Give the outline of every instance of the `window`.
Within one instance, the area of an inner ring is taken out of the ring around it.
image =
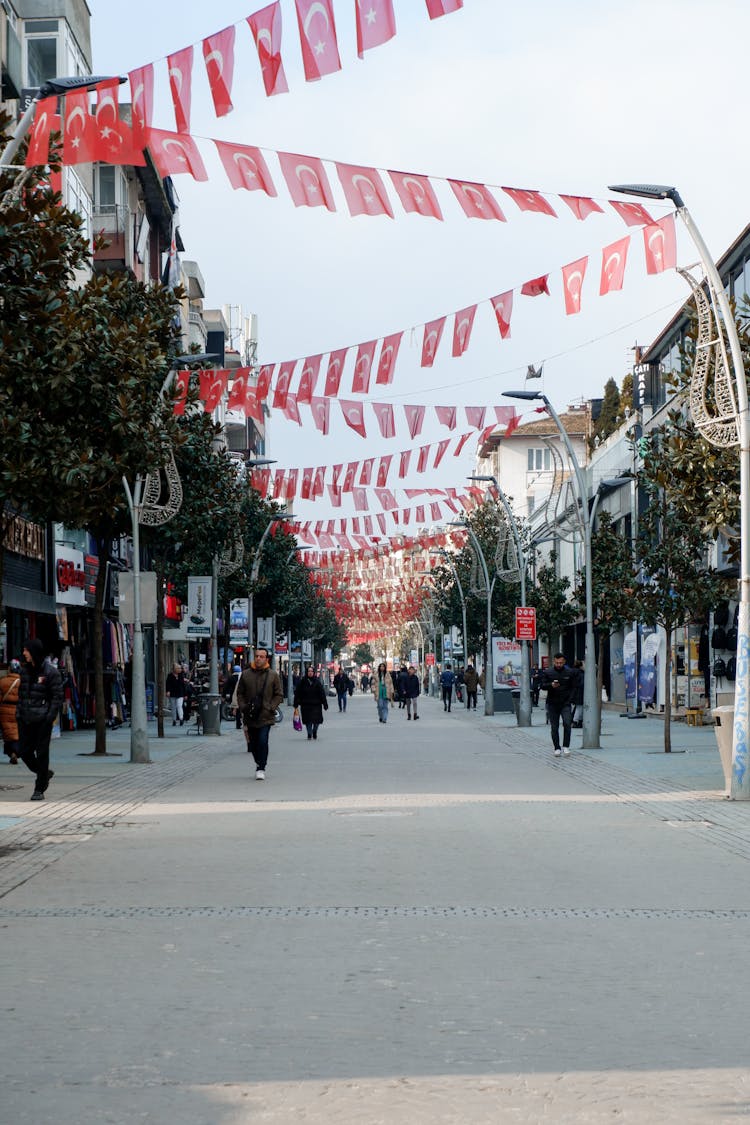
[[[98,165],[95,169],[94,185],[95,201],[95,209],[99,212],[113,212],[118,201],[117,196],[117,174],[119,169],[111,165]]]
[[[66,206],[80,214],[84,221],[82,235],[87,239],[91,238],[92,209],[91,199],[82,182],[72,167],[66,167],[66,172],[64,197]]]
[[[551,452],[548,446],[537,448],[529,448],[527,452],[527,468],[529,472],[538,471],[550,471],[552,467],[551,460]]]
[[[44,83],[58,75],[57,56],[57,38],[28,37],[26,41],[27,59],[27,82],[30,87],[35,88],[41,87]]]

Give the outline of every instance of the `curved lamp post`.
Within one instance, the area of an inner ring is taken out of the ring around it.
[[[676,188],[672,186],[645,184],[611,185],[610,190],[638,197],[672,201],[700,256],[717,322],[718,335],[722,337],[722,326],[726,333],[734,373],[731,414],[723,420],[734,424],[735,432],[734,444],[739,446],[740,474],[740,557],[738,635],[734,708],[733,757],[730,796],[736,800],[750,800],[750,475],[750,417],[747,386],[741,345],[736,325],[721,278],[706,244]],[[702,431],[707,440],[712,441],[710,426]]]
[[[600,701],[596,695],[595,643],[593,628],[593,612],[591,524],[587,493],[582,470],[569,436],[559,416],[545,394],[539,391],[504,391],[503,396],[526,401],[541,400],[557,428],[567,452],[575,476],[583,533],[584,551],[586,620],[584,659],[584,694],[582,740],[582,749],[598,749],[600,745]]]
[[[462,616],[463,642],[464,648],[464,665],[465,667],[468,655],[467,621],[466,612],[466,605],[464,593],[457,569],[451,557],[450,553],[443,548],[432,548],[429,553],[433,555],[442,557],[451,571],[459,593]]]
[[[248,645],[250,649],[254,649],[254,590],[258,580],[263,547],[272,528],[276,522],[291,518],[291,512],[283,511],[274,514],[269,520],[256,549],[251,570],[248,612]]]
[[[469,480],[492,483],[503,506],[509,526],[515,542],[519,563],[521,607],[526,608],[526,579],[527,561],[517,521],[505,493],[494,475],[472,475]],[[522,656],[521,679],[518,720],[518,727],[531,727],[531,692],[528,641],[522,638],[521,642]]]

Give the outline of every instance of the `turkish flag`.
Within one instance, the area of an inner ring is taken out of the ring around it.
[[[262,424],[264,420],[263,407],[262,403],[257,394],[257,390],[250,386],[245,400],[244,409],[245,415]]]
[[[370,485],[372,480],[372,472],[374,464],[374,458],[368,458],[362,461],[359,482],[360,485]]]
[[[649,275],[660,273],[676,267],[677,254],[676,249],[676,234],[674,218],[673,214],[669,214],[655,223],[643,229],[646,268]]]
[[[325,467],[318,467],[315,471],[312,490],[312,496],[314,499],[323,495],[324,491]]]
[[[403,331],[384,338],[381,349],[376,378],[376,385],[391,385],[395,368],[395,364],[403,334]]]
[[[213,139],[215,145],[230,183],[233,189],[244,189],[250,191],[261,190],[271,197],[278,196],[268,166],[260,150],[256,147],[239,145]]]
[[[397,503],[394,494],[390,489],[383,487],[376,487],[374,491],[377,498],[382,508],[386,511],[392,511],[397,508]]]
[[[630,235],[604,248],[602,252],[602,265],[600,285],[600,295],[604,295],[610,292],[622,289],[630,239]]]
[[[337,397],[343,372],[346,356],[348,349],[344,348],[330,353],[329,358],[324,389],[324,394],[327,396]]]
[[[260,368],[257,381],[257,391],[259,399],[264,400],[268,397],[274,369],[274,365],[265,365]]]
[[[321,160],[315,157],[279,152],[277,154],[281,168],[295,206],[304,206],[311,207],[324,206],[330,211],[336,210],[329,182]]]
[[[364,517],[364,531],[366,536],[373,537],[373,530],[372,517],[368,515]]]
[[[443,317],[425,324],[421,361],[420,367],[432,367],[433,365],[443,332],[446,318]]]
[[[411,438],[413,439],[421,433],[422,426],[425,414],[425,406],[421,405],[405,405],[404,408],[405,415]]]
[[[313,472],[312,468],[303,468],[300,488],[300,499],[309,500],[311,496],[312,480],[312,476]]]
[[[167,57],[170,89],[174,107],[176,126],[176,130],[181,133],[190,133],[191,103],[192,69],[193,65],[193,47],[189,46]]]
[[[426,0],[426,4],[429,17],[432,20],[459,10],[463,7],[463,0]]]
[[[264,497],[268,494],[271,472],[270,468],[254,469],[250,475],[250,487]]]
[[[101,162],[116,165],[145,166],[145,158],[141,149],[135,145],[133,129],[119,117],[118,96],[119,79],[102,82],[95,87],[97,98],[94,114],[96,141],[94,148],[95,159]]]
[[[383,535],[387,533],[385,517],[383,513],[377,513],[376,516],[377,521]]]
[[[419,451],[417,467],[417,472],[422,473],[426,470],[431,447],[429,444],[420,447]]]
[[[271,96],[289,91],[281,57],[282,18],[279,0],[257,12],[247,18],[256,46],[258,53],[266,95]]]
[[[577,219],[584,220],[591,214],[596,213],[603,213],[603,209],[592,198],[567,195],[560,195],[560,198],[566,203]]]
[[[182,370],[177,372],[174,379],[173,386],[176,396],[173,411],[174,415],[184,415],[189,387],[190,375],[190,370]]]
[[[437,445],[433,466],[433,468],[437,468],[442,460],[449,445],[451,439],[442,439]]]
[[[457,418],[457,408],[454,406],[435,406],[436,415],[439,422],[451,430],[455,429]]]
[[[510,337],[511,331],[511,318],[513,303],[513,291],[511,290],[491,298],[491,302],[495,313],[500,333],[502,339],[506,339]]]
[[[544,275],[530,280],[523,284],[520,291],[522,295],[534,297],[544,294],[549,295],[548,282],[548,275]]]
[[[365,51],[383,44],[395,36],[396,28],[392,0],[356,0],[355,9],[357,40],[357,57],[362,58]]]
[[[314,81],[324,76],[340,70],[341,66],[338,50],[332,0],[295,0],[305,76],[307,81]]]
[[[331,481],[334,487],[338,487],[339,478],[343,468],[343,464],[333,465],[331,472]]]
[[[153,118],[154,90],[154,83],[153,64],[149,64],[132,71],[128,74],[131,93],[131,108],[132,128],[136,145],[141,149],[145,148],[147,143],[147,133],[151,126]]]
[[[442,519],[442,512],[439,503],[435,502],[431,502],[430,507],[431,513],[431,517],[434,522],[440,522]]]
[[[277,469],[274,474],[273,499],[277,500],[280,498],[285,478],[285,470],[281,469]]]
[[[425,523],[425,510],[423,505],[418,505],[415,509],[415,522],[420,523]]]
[[[521,416],[515,413],[510,419],[507,424],[504,435],[505,437],[509,437],[520,426]]]
[[[465,410],[467,421],[469,425],[476,429],[481,429],[484,424],[484,420],[486,412],[486,407],[472,407],[466,406]]]
[[[147,133],[147,145],[161,178],[180,173],[189,173],[197,181],[207,181],[208,176],[197,146],[193,138],[187,134],[179,134],[156,129],[149,129]]]
[[[393,407],[391,403],[373,402],[372,406],[378,422],[381,434],[383,438],[391,438],[395,437],[395,427]]]
[[[409,213],[416,213],[428,217],[433,217],[439,220],[443,219],[442,212],[429,179],[425,176],[408,173],[389,171],[388,173],[405,211]]]
[[[623,202],[610,200],[610,205],[618,214],[628,226],[636,226],[651,225],[655,221],[642,204],[631,202]]]
[[[46,165],[49,161],[50,132],[60,130],[60,117],[56,114],[57,96],[43,99],[37,103],[25,163],[26,167]]]
[[[96,152],[98,139],[95,120],[89,112],[89,91],[82,90],[69,93],[64,97],[64,123],[63,160],[66,165],[74,165],[93,162],[98,159]]]
[[[236,369],[233,373],[233,381],[228,395],[226,407],[228,411],[235,410],[245,411],[248,396],[254,392],[250,385],[250,379],[251,369],[247,367]]]
[[[469,431],[460,436],[458,441],[454,450],[454,456],[459,456],[461,453],[466,443],[473,434]]]
[[[228,380],[228,370],[224,369],[200,370],[199,375],[199,395],[204,404],[204,411],[211,414],[216,410],[226,389]]]
[[[207,75],[217,117],[226,116],[233,108],[231,98],[234,64],[235,27],[232,25],[203,40],[203,52]]]
[[[322,355],[317,355],[312,357],[307,358],[303,363],[297,395],[297,402],[300,404],[310,404],[320,370]]]
[[[485,185],[476,183],[459,181],[449,179],[449,183],[454,194],[467,217],[488,220],[506,221],[505,217],[497,202]]]
[[[557,214],[548,202],[540,192],[531,190],[503,187],[502,190],[512,198],[521,211],[525,211],[536,212],[546,214],[552,217],[557,217]]]
[[[330,416],[330,400],[324,397],[318,397],[314,396],[311,400],[310,404],[313,419],[317,428],[324,436],[328,434],[329,430]]]
[[[579,313],[581,309],[581,292],[588,262],[588,256],[562,267],[563,285],[566,315],[573,315]]]
[[[454,320],[452,355],[458,357],[464,354],[468,347],[470,340],[477,306],[476,304],[456,313]]]
[[[296,360],[280,364],[279,371],[277,376],[273,402],[273,408],[279,408],[283,410],[286,404],[288,394],[290,385],[296,365]]]
[[[351,215],[387,215],[392,218],[394,217],[382,179],[375,168],[355,166],[336,162],[336,168]]]
[[[355,482],[356,472],[359,465],[358,461],[348,463],[342,486],[342,492],[348,493],[353,490]]]
[[[297,404],[296,396],[292,394],[288,394],[282,412],[287,419],[301,426],[302,424],[301,418]]]
[[[288,471],[285,495],[287,501],[291,502],[295,499],[296,493],[299,470],[297,469],[292,469]]]
[[[384,487],[386,486],[392,460],[392,455],[386,455],[388,456],[383,456],[379,459],[376,483],[377,487]]]
[[[351,400],[339,400],[343,415],[347,425],[363,438],[367,436],[366,431],[364,417],[364,405],[361,401]]]
[[[354,369],[351,393],[368,393],[373,360],[377,341],[373,340],[369,342],[360,344],[357,353]]]
[[[400,454],[399,477],[400,479],[404,479],[407,475],[412,454],[412,450],[406,450]]]

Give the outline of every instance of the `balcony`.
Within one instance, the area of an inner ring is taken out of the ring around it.
[[[100,204],[92,214],[92,228],[95,237],[105,239],[106,245],[97,248],[94,253],[95,268],[100,271],[132,269],[133,261],[130,216],[128,209],[124,206],[115,204],[107,205]]]

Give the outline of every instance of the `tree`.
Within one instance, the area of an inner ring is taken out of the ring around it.
[[[675,501],[672,477],[673,451],[660,440],[668,436],[668,426],[652,431],[652,438],[638,479],[647,496],[648,506],[639,516],[638,560],[642,569],[642,582],[639,592],[642,619],[646,624],[663,627],[667,637],[665,674],[664,751],[671,752],[671,646],[674,627],[690,620],[703,620],[710,607],[720,599],[727,585],[705,562],[710,541],[705,529],[695,517],[688,519],[681,502]]]
[[[536,608],[539,636],[546,641],[550,655],[558,648],[560,636],[566,627],[574,622],[578,614],[577,606],[569,600],[568,593],[570,582],[569,577],[558,577],[556,570],[557,552],[551,552],[547,563],[543,564],[538,568],[533,596]]]
[[[359,643],[354,649],[353,656],[353,660],[356,665],[360,666],[365,664],[372,665],[374,657],[369,643]]]
[[[600,414],[593,428],[592,442],[596,436],[602,441],[616,430],[620,422],[621,408],[621,401],[620,392],[614,379],[610,377],[605,385]]]

